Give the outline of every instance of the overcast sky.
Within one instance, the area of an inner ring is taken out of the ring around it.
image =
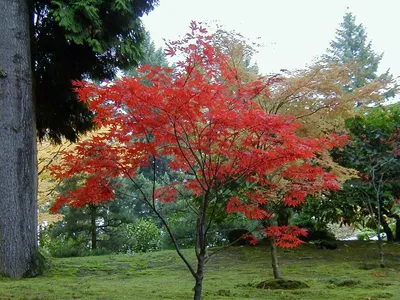
[[[356,17],[356,22],[364,25],[369,39],[372,43],[373,50],[384,55],[380,65],[380,72],[385,72],[389,67],[395,76],[400,76],[400,0],[337,0],[333,1],[321,0],[227,0],[160,0],[160,4],[147,16],[143,17],[143,22],[157,46],[164,48],[163,38],[170,40],[176,40],[188,32],[190,20],[205,22],[216,21],[228,30],[234,30],[254,41],[261,42],[263,46],[255,58],[262,73],[272,73],[277,72],[281,69],[291,69],[300,68],[311,63],[314,58],[323,54],[329,46],[329,42],[334,39],[336,30],[343,19],[343,15],[347,12],[352,12]]]

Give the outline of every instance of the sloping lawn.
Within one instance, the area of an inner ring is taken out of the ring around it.
[[[258,283],[272,278],[269,250],[268,246],[247,246],[227,248],[212,256],[207,264],[204,285],[204,299],[333,299],[347,300],[354,299],[360,300],[400,299],[400,244],[385,244],[384,248],[387,268],[378,267],[378,252],[376,242],[363,242],[353,241],[348,243],[340,242],[337,250],[322,250],[311,244],[306,244],[292,250],[279,250],[282,273],[285,279],[296,280],[306,283],[309,287],[295,290],[272,290],[255,288]],[[57,259],[51,259],[52,267],[43,277],[19,280],[0,278],[0,299],[28,299],[32,300],[61,299],[191,299],[194,281],[187,269],[174,251],[162,251],[152,253],[128,255],[115,255]],[[189,249],[184,252],[193,260],[193,250]]]

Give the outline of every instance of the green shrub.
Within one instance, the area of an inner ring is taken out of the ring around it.
[[[150,220],[141,219],[136,223],[127,225],[126,228],[129,237],[134,240],[133,246],[129,247],[128,251],[139,252],[151,252],[155,251],[160,250],[161,246],[161,231],[154,222]]]
[[[41,229],[39,233],[39,242],[40,250],[45,254],[50,255],[54,257],[74,257],[85,256],[89,254],[89,249],[85,246],[86,242],[84,241],[82,237],[78,236],[74,239],[69,237],[64,234],[55,235],[52,226]]]
[[[361,232],[357,234],[357,239],[361,241],[369,241],[372,237],[376,236],[376,232],[373,230],[369,228],[363,228]]]

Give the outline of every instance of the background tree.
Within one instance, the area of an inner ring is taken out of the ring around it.
[[[62,215],[49,213],[49,208],[54,198],[54,193],[60,183],[55,182],[51,176],[49,170],[52,164],[56,164],[62,152],[73,147],[73,143],[63,140],[62,144],[53,144],[46,140],[37,143],[37,155],[38,177],[38,223],[41,229],[47,226],[62,219]]]
[[[46,244],[52,242],[59,244],[55,239],[64,236],[68,239],[74,238],[73,245],[65,246],[65,243],[59,245],[61,250],[46,245],[47,248],[52,248],[51,252],[58,256],[63,255],[76,255],[80,253],[84,256],[91,253],[86,249],[96,249],[99,243],[100,250],[93,252],[94,253],[105,250],[122,251],[122,247],[127,251],[133,247],[123,245],[128,243],[127,239],[122,238],[123,235],[128,236],[126,230],[129,226],[129,232],[138,232],[133,227],[135,223],[149,225],[148,221],[144,220],[140,223],[138,219],[147,218],[146,209],[139,204],[134,202],[123,194],[122,189],[118,189],[117,199],[111,203],[95,204],[89,204],[84,207],[69,209],[64,209],[58,214],[49,214],[48,210],[54,199],[54,192],[65,193],[65,191],[73,189],[72,181],[76,182],[80,179],[73,177],[61,182],[55,182],[48,172],[51,166],[58,163],[60,152],[73,149],[74,144],[64,139],[61,144],[53,144],[46,139],[39,142],[38,158],[39,162],[39,201],[40,207],[39,222],[44,225],[40,228],[47,231],[41,235],[52,238]],[[169,66],[162,48],[156,49],[147,31],[142,47],[143,56],[138,61],[138,65]],[[168,169],[167,165],[168,157],[157,160],[158,175],[163,175]],[[137,67],[132,67],[124,72],[129,76],[138,76]],[[84,135],[80,140],[89,140],[93,134],[101,132],[98,129]],[[143,168],[139,173],[147,177],[151,176],[148,168]],[[105,220],[121,220],[111,225],[105,226]],[[53,227],[46,229],[52,222],[58,222]],[[121,214],[123,209],[127,210],[122,219]],[[98,244],[96,236],[101,236]],[[105,212],[111,212],[111,215],[104,215]],[[134,191],[134,186],[129,188]],[[136,247],[146,248],[138,245]]]
[[[371,42],[367,40],[367,32],[362,24],[356,24],[356,17],[351,13],[346,13],[343,18],[343,22],[340,24],[340,28],[336,32],[336,36],[335,40],[332,40],[325,56],[326,60],[344,65],[350,63],[355,63],[356,67],[349,75],[351,79],[351,84],[347,84],[343,86],[345,91],[351,91],[355,88],[361,88],[378,79],[382,80],[386,80],[390,78],[389,70],[380,75],[377,74],[379,64],[384,54],[378,54],[372,50]],[[393,97],[394,95],[390,89],[385,92],[385,97]]]
[[[351,167],[359,171],[360,177],[352,180],[346,186],[347,193],[340,195],[344,198],[347,195],[351,195],[351,190],[358,190],[358,195],[350,202],[356,210],[352,212],[357,214],[357,208],[361,208],[360,213],[364,212],[364,217],[372,214],[374,222],[371,225],[379,230],[382,225],[389,242],[399,238],[398,233],[400,229],[396,229],[396,235],[394,236],[387,221],[394,217],[397,227],[399,216],[396,212],[397,204],[396,199],[400,198],[399,190],[400,178],[400,169],[399,148],[400,134],[399,130],[400,126],[400,109],[398,104],[394,104],[390,106],[375,108],[370,108],[361,116],[348,120],[347,125],[350,131],[352,138],[352,143],[344,147],[343,151],[336,151],[335,156],[338,162],[347,167]]]
[[[41,231],[41,246],[52,255],[57,257],[74,256],[81,256],[93,254],[115,252],[113,253],[125,252],[153,251],[159,249],[161,242],[161,237],[159,227],[154,221],[154,217],[149,209],[139,200],[140,196],[132,185],[127,182],[116,188],[116,199],[113,201],[108,201],[101,203],[92,203],[89,198],[86,204],[78,207],[71,207],[65,206],[60,211],[63,216],[62,220],[55,223]],[[76,176],[64,181],[63,186],[56,189],[62,194],[77,187],[80,179]],[[149,180],[142,176],[136,181],[146,183],[150,187]],[[123,191],[126,189],[130,191],[129,195]]]
[[[113,78],[119,69],[136,66],[143,53],[140,46],[145,36],[145,31],[139,18],[144,14],[150,12],[158,2],[157,0],[90,1],[82,0],[59,0],[55,1],[35,0],[30,14],[32,22],[32,57],[34,69],[35,87],[34,89],[37,109],[37,126],[39,138],[46,137],[58,143],[63,136],[72,141],[76,140],[80,134],[84,133],[93,128],[92,115],[85,105],[77,100],[76,96],[71,89],[71,81],[87,78],[98,80]]]
[[[146,32],[145,34],[143,43],[141,47],[143,55],[138,61],[138,66],[148,65],[155,66],[168,67],[168,62],[162,48],[156,48],[154,41],[152,40],[149,32]],[[130,77],[132,76],[136,76],[140,73],[137,72],[137,66],[124,69],[125,75]]]
[[[1,135],[5,137],[2,146],[2,195],[0,199],[0,235],[2,239],[0,243],[0,273],[13,277],[18,277],[36,274],[35,265],[37,223],[36,218],[36,146],[31,143],[35,137],[35,126],[40,139],[46,136],[59,143],[62,136],[74,141],[82,133],[92,128],[91,114],[86,107],[77,101],[76,97],[71,91],[71,80],[90,77],[95,78],[110,78],[115,74],[117,68],[134,64],[140,52],[138,46],[144,33],[139,17],[151,10],[156,1],[77,1],[67,0],[51,1],[41,0],[31,1],[23,0],[7,1],[0,1],[2,13],[1,56],[0,60],[3,104],[1,112],[9,112],[9,119],[2,118]],[[9,134],[10,131],[18,133],[18,137]],[[24,116],[24,121],[15,119]],[[21,227],[23,232],[14,232]],[[12,153],[19,156],[11,157]]]
[[[388,73],[381,76],[376,75],[377,68],[380,58],[371,49],[371,44],[365,45],[366,37],[365,32],[361,25],[357,27],[354,23],[354,17],[349,14],[345,16],[344,28],[338,31],[338,39],[332,45],[331,56],[327,55],[322,59],[304,69],[292,71],[282,70],[283,73],[271,88],[270,96],[264,99],[260,98],[255,99],[269,112],[273,113],[294,115],[297,121],[303,124],[299,129],[298,133],[303,136],[325,136],[331,132],[344,133],[348,131],[345,125],[345,119],[356,116],[359,112],[355,107],[365,107],[382,103],[387,99],[388,95],[394,95],[398,90],[398,85]],[[348,180],[356,176],[355,170],[341,165],[334,161],[329,152],[322,152],[317,159],[319,165],[337,175],[339,181],[342,185]],[[337,215],[327,197],[313,198],[313,205],[306,206],[310,208],[320,207],[315,217],[319,219],[319,224],[313,224],[320,228],[309,228],[313,230],[321,230],[323,220],[327,221],[329,218],[318,218],[323,214],[332,217]],[[374,67],[369,66],[370,62]],[[325,208],[324,213],[320,212]],[[327,223],[323,227],[327,228]],[[312,211],[308,210],[307,214]],[[371,63],[372,59],[375,63]]]

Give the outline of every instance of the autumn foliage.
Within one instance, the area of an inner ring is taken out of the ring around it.
[[[227,212],[243,212],[248,218],[261,219],[269,217],[271,213],[265,209],[267,202],[279,195],[287,206],[296,206],[304,202],[307,195],[326,189],[331,190],[338,188],[335,177],[312,163],[319,152],[344,143],[342,137],[311,138],[297,137],[295,132],[299,125],[295,124],[290,116],[265,113],[253,99],[257,96],[268,96],[268,87],[274,79],[261,77],[249,83],[243,83],[226,57],[211,46],[206,31],[195,23],[191,23],[191,31],[184,40],[170,43],[167,50],[168,55],[179,55],[183,58],[174,69],[144,66],[139,71],[140,77],[126,78],[100,86],[89,82],[74,82],[81,101],[85,102],[95,114],[96,126],[108,129],[90,140],[79,143],[73,152],[64,153],[62,163],[52,169],[53,175],[59,179],[80,174],[86,178],[79,188],[58,198],[51,210],[56,211],[64,204],[77,207],[90,203],[109,201],[114,198],[112,178],[126,177],[134,178],[139,168],[149,164],[149,156],[155,157],[168,156],[173,158],[169,166],[173,170],[191,174],[192,178],[182,183],[176,182],[153,191],[156,201],[174,201],[177,184],[192,191],[194,195],[203,195],[212,191],[217,195],[218,189],[229,182],[239,179],[252,183],[253,188],[247,191],[239,191],[227,204]],[[285,230],[286,234],[299,232]]]
[[[299,125],[295,124],[292,117],[266,113],[253,98],[258,97],[268,97],[269,86],[276,79],[260,77],[250,82],[242,80],[225,55],[212,48],[207,31],[196,23],[191,23],[191,32],[182,40],[168,44],[167,54],[181,59],[174,69],[144,66],[139,69],[139,76],[106,83],[100,86],[89,82],[75,82],[75,87],[81,101],[85,102],[95,114],[96,126],[107,129],[91,139],[78,144],[74,151],[65,153],[62,162],[52,170],[54,176],[59,179],[79,175],[84,179],[77,189],[59,197],[52,208],[54,212],[64,205],[78,206],[113,200],[115,179],[123,177],[133,180],[141,168],[152,164],[160,157],[170,157],[169,169],[186,174],[186,180],[155,187],[150,202],[170,202],[176,199],[179,188],[190,191],[197,200],[195,207],[198,219],[196,256],[200,262],[205,253],[207,225],[212,216],[208,207],[222,201],[225,191],[234,194],[226,204],[227,213],[240,212],[253,219],[268,219],[273,212],[268,211],[269,202],[279,198],[288,206],[296,206],[304,202],[307,195],[324,190],[338,189],[334,176],[312,163],[318,153],[343,143],[344,138],[337,136],[318,138],[297,137],[296,130]],[[286,228],[270,227],[265,233],[276,237],[278,246],[289,247],[298,243],[294,236],[305,233],[297,228]],[[247,183],[232,191],[228,188],[235,180]],[[202,280],[202,270],[192,273],[196,280]]]

